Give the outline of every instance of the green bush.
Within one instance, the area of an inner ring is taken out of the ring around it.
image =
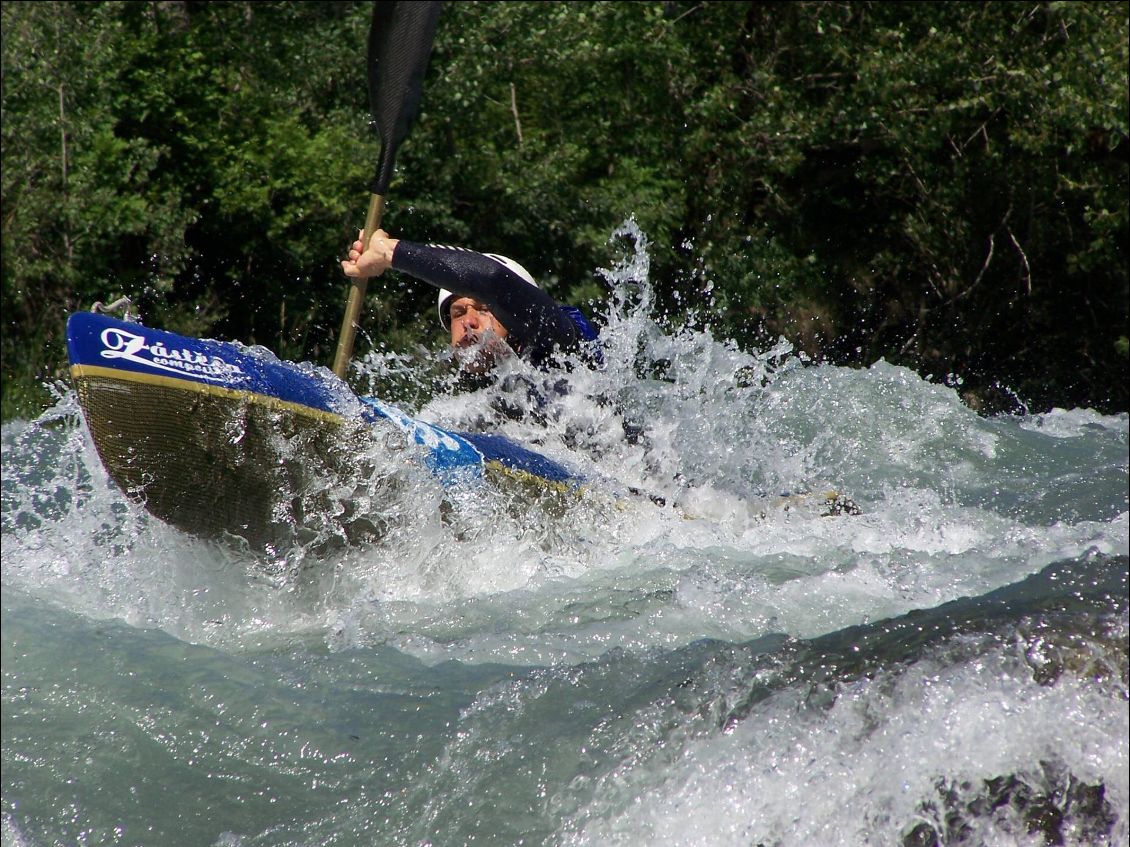
[[[652,271],[661,306],[675,320],[692,308],[720,334],[754,346],[783,334],[814,357],[861,365],[884,357],[938,378],[960,373],[971,404],[992,412],[1005,385],[1037,409],[1055,405],[1127,410],[1128,3],[461,2],[444,5],[418,123],[400,152],[386,219],[389,229],[408,238],[458,243],[519,257],[561,299],[582,302],[604,295],[595,270],[611,261],[609,234],[633,216],[653,242]],[[3,414],[34,414],[39,380],[64,374],[63,329],[67,313],[125,293],[149,322],[182,332],[260,342],[285,357],[330,362],[347,290],[336,261],[363,218],[378,144],[368,128],[364,57],[370,4],[349,2],[3,3]],[[372,287],[363,323],[369,338],[396,348],[439,341],[431,316],[435,298],[425,286],[391,275]]]

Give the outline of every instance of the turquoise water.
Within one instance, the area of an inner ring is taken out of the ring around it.
[[[577,376],[575,394],[555,401],[545,423],[502,421],[502,430],[610,481],[563,511],[511,493],[447,495],[423,472],[390,464],[376,471],[398,477],[372,505],[390,529],[381,543],[318,555],[296,549],[267,562],[188,537],[156,521],[121,495],[103,473],[68,388],[45,418],[3,427],[3,844],[288,845],[764,845],[1130,844],[1127,594],[1129,419],[1078,409],[1023,416],[978,418],[951,389],[884,362],[859,370],[809,363],[782,347],[745,355],[702,329],[667,328],[651,319],[645,253],[608,273],[626,294],[610,316],[608,370]],[[441,396],[411,411],[455,427],[491,414],[490,392],[457,399]],[[403,359],[371,354],[357,372],[377,383],[404,375]],[[863,514],[822,516],[819,494],[832,488],[850,495]],[[647,421],[647,443],[625,444],[619,415]],[[666,497],[666,506],[605,493],[626,484]],[[814,494],[782,502],[783,491]]]

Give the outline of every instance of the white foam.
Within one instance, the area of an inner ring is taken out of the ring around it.
[[[975,649],[969,659],[954,666],[951,659],[925,660],[902,672],[889,670],[839,687],[832,707],[824,709],[805,704],[805,688],[791,688],[771,697],[730,730],[689,732],[685,738],[652,738],[640,731],[623,766],[604,777],[592,792],[596,799],[579,816],[570,845],[666,844],[677,845],[819,844],[823,845],[896,844],[916,822],[936,823],[942,833],[945,786],[978,785],[1000,776],[1019,775],[1040,784],[1041,763],[1056,763],[1084,783],[1103,783],[1111,808],[1121,811],[1113,843],[1127,844],[1127,711],[1115,705],[1121,694],[1108,686],[1068,674],[1052,685],[1036,685],[1018,647],[1005,646],[987,654]],[[1002,832],[1000,822],[969,816],[975,843],[1010,843],[1024,832],[1023,824]]]

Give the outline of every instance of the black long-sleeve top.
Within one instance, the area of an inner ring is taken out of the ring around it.
[[[577,352],[583,339],[577,325],[548,294],[524,279],[501,262],[487,255],[465,249],[400,240],[393,254],[392,267],[437,288],[450,290],[457,296],[471,297],[487,305],[507,331],[507,342],[517,354],[536,366],[544,366],[556,350],[563,352]]]

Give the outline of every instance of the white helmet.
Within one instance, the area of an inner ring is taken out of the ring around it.
[[[522,265],[510,258],[496,254],[485,253],[484,255],[498,262],[527,282],[535,287],[539,287],[537,283],[532,276]],[[448,308],[450,300],[455,297],[454,293],[446,289],[440,289],[437,300],[437,306],[441,323],[445,330],[450,331],[450,318]]]

